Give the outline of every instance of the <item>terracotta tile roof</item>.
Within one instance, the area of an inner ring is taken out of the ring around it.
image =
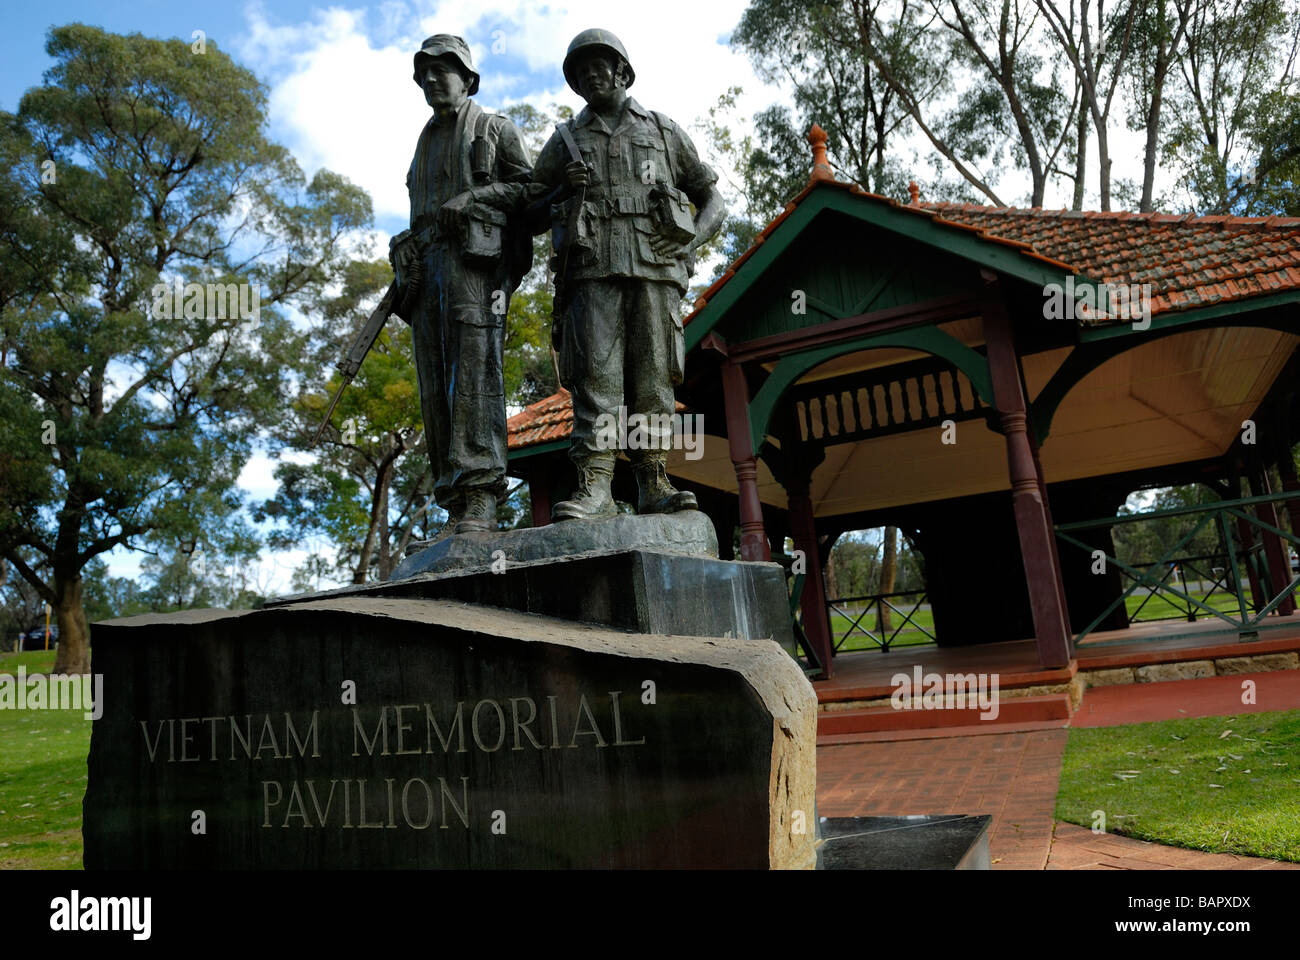
[[[559,392],[527,407],[507,420],[508,449],[520,449],[553,441],[567,439],[572,431],[572,400],[569,392],[562,387]],[[675,404],[676,413],[685,413],[689,409],[678,400]]]
[[[1104,283],[1152,283],[1151,314],[1300,289],[1300,218],[1197,217],[1159,213],[1101,212],[986,207],[973,204],[931,203],[904,204],[840,181],[814,179],[758,235],[751,246],[695,301],[688,323],[814,189],[840,189],[955,229],[973,232],[982,239],[1015,249],[1024,256]],[[509,447],[517,449],[569,436],[573,409],[567,390],[556,395],[531,406],[509,420]]]
[[[517,449],[567,438],[572,430],[572,404],[570,392],[562,388],[558,393],[528,406],[507,420],[508,445],[510,449]]]
[[[1300,288],[1300,218],[1273,217],[1264,218],[1176,215],[1157,213],[1052,211],[1039,209],[995,208],[966,204],[919,203],[919,207],[940,217],[1030,245],[1034,251],[1071,265],[1075,272],[1105,283],[1152,284],[1151,314],[1185,309]]]
[[[970,230],[986,240],[1014,248],[1024,256],[1106,283],[1152,283],[1152,314],[1300,288],[1300,218],[1275,217],[1263,218],[1183,215],[1159,213],[1103,212],[984,207],[976,204],[930,203],[907,204],[861,190],[856,184],[813,180],[756,238],[754,242],[694,304],[688,323],[813,189],[835,187],[957,229]]]

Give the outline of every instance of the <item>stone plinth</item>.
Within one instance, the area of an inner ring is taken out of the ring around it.
[[[785,574],[778,564],[735,562],[641,549],[619,550],[500,565],[495,573],[491,568],[416,576],[268,603],[268,607],[296,603],[306,598],[373,596],[430,599],[450,599],[596,624],[637,633],[773,640],[789,647],[792,637]]]
[[[632,548],[714,558],[718,556],[717,536],[711,521],[701,511],[685,511],[671,514],[627,515],[591,520],[570,520],[533,528],[456,535],[409,554],[394,570],[389,580],[398,580],[421,574],[441,574],[469,570],[479,571],[491,569],[494,563],[515,564],[595,553],[608,553]]]
[[[204,611],[136,617],[96,624],[93,669],[104,674],[104,716],[94,724],[84,811],[85,865],[90,869],[813,867],[815,859],[815,695],[797,665],[770,640],[646,635],[444,599],[341,595],[247,612]]]

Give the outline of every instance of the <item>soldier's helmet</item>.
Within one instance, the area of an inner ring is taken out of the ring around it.
[[[600,48],[615,55],[625,64],[627,79],[626,85],[629,89],[636,78],[623,44],[612,32],[600,29],[587,29],[578,34],[569,45],[563,64],[563,73],[570,87],[576,92],[580,92],[573,70],[580,53],[587,52],[594,48]]]
[[[432,36],[424,40],[420,50],[413,55],[414,69],[413,77],[417,85],[423,86],[422,70],[428,60],[443,56],[450,56],[457,60],[468,74],[467,95],[472,96],[478,92],[480,76],[473,67],[471,54],[467,44],[462,38],[452,35],[441,34]]]

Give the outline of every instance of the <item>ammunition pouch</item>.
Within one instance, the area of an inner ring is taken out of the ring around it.
[[[592,227],[593,201],[586,201],[576,218],[572,216],[573,208],[576,198],[571,198],[563,203],[551,205],[552,247],[557,252],[567,250],[570,265],[588,264],[595,258],[596,246]],[[575,225],[574,235],[569,237],[569,228],[571,220]]]
[[[659,182],[650,191],[649,213],[656,233],[682,245],[688,244],[695,239],[696,232],[689,199],[682,191],[664,182]]]
[[[467,210],[462,221],[462,258],[466,264],[480,268],[494,267],[501,262],[503,255],[503,237],[508,218],[504,212],[480,203],[474,203]]]

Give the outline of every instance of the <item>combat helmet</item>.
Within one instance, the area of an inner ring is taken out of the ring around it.
[[[626,66],[627,84],[628,89],[634,83],[635,75],[625,48],[619,39],[609,31],[601,29],[587,29],[578,34],[569,45],[563,64],[563,73],[570,87],[576,92],[580,92],[573,73],[574,62],[579,52],[594,47],[603,49],[614,54],[621,59]]]
[[[467,96],[474,96],[479,88],[480,77],[473,67],[470,51],[465,41],[456,35],[438,34],[425,39],[420,50],[415,53],[413,60],[414,67],[413,78],[418,85],[423,86],[423,81],[421,75],[422,61],[442,56],[450,56],[457,60],[468,73]]]

